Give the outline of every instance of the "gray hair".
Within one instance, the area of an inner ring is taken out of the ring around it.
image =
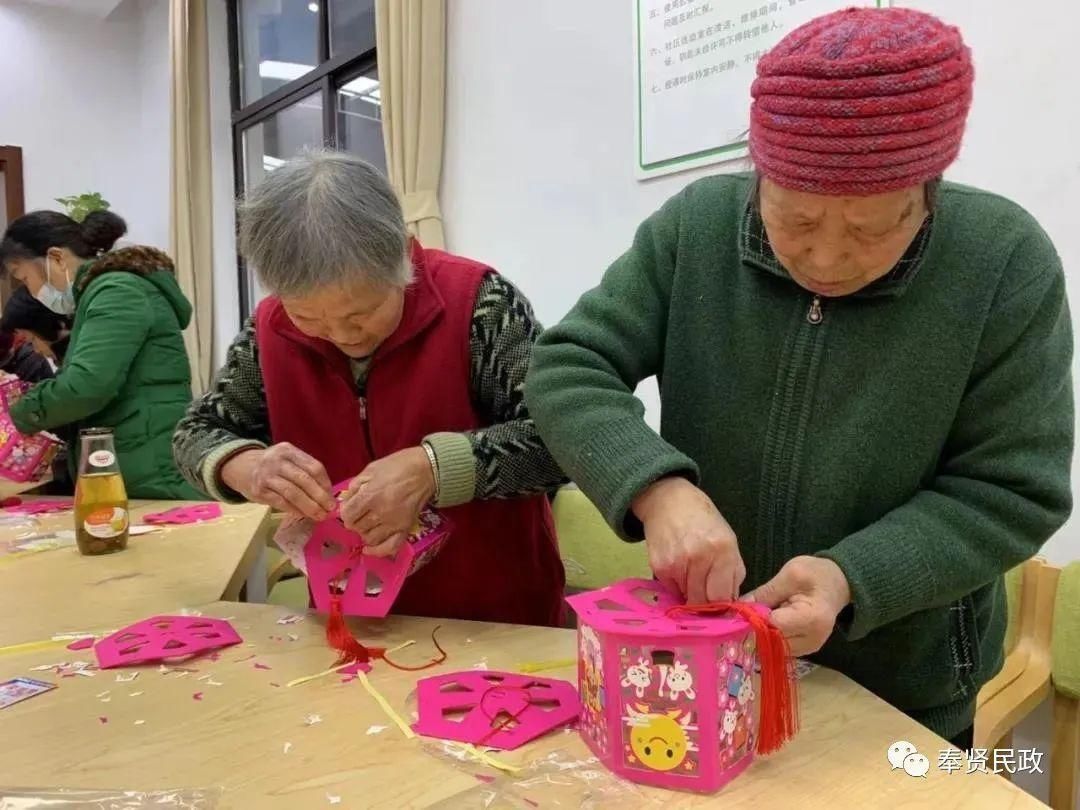
[[[239,209],[241,254],[253,266],[263,286],[272,294],[283,296],[306,295],[321,287],[357,281],[404,288],[412,279],[412,265],[406,253],[408,235],[399,201],[386,178],[370,164],[346,153],[322,149],[306,151],[276,169],[248,194]]]

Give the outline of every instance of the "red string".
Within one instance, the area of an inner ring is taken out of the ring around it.
[[[761,669],[761,706],[756,751],[760,754],[769,754],[779,749],[794,736],[798,728],[798,692],[788,642],[781,632],[749,602],[734,601],[670,607],[666,612],[669,617],[684,614],[712,614],[734,612],[750,624],[755,636]]]
[[[374,660],[382,660],[392,667],[404,671],[419,671],[444,663],[448,655],[436,639],[437,626],[432,630],[431,639],[440,656],[418,666],[406,666],[397,664],[387,657],[386,649],[382,647],[368,647],[355,638],[345,623],[340,596],[332,594],[330,609],[326,626],[326,638],[329,645],[339,652],[338,666],[351,663],[368,663]]]
[[[474,744],[478,746],[485,744],[490,738],[510,724],[518,721],[520,717],[531,705],[531,696],[525,687],[509,687],[498,685],[494,685],[487,688],[482,694],[478,706],[486,718],[493,723],[491,730]],[[524,692],[525,703],[517,713],[509,713],[500,722],[494,723],[495,719],[484,707],[484,700],[489,693],[495,689],[506,691]]]

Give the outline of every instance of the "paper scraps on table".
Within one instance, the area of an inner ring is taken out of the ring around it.
[[[369,736],[381,733],[387,729],[387,726],[377,725],[370,725],[365,734]]]
[[[195,692],[191,697],[196,701],[202,701],[205,693],[201,692]]]
[[[495,776],[477,773],[473,776],[481,782],[489,784],[495,782]]]
[[[299,640],[299,636],[298,635],[293,633],[289,633],[288,636],[289,640],[294,642]]]
[[[145,693],[142,691],[137,691],[129,694],[129,697],[135,697],[143,695]]]
[[[108,723],[108,717],[104,716],[100,716],[98,717],[99,723],[103,725]]]
[[[28,678],[18,677],[0,684],[0,710],[20,702],[52,690],[56,688],[55,684]]]
[[[322,717],[318,714],[310,714],[305,717],[304,722],[304,726],[312,726],[318,724],[322,722]]]
[[[129,536],[139,536],[159,531],[158,526],[150,526],[138,524],[129,525]]]
[[[204,617],[154,616],[126,627],[98,642],[93,649],[102,669],[191,657],[200,653],[240,643],[242,639],[232,626],[224,620]]]
[[[331,805],[336,805],[340,804],[342,800],[340,796],[327,793],[326,797],[328,801]]]
[[[288,754],[292,748],[292,742],[285,742],[283,746],[283,754]]]
[[[147,721],[139,719],[141,720],[135,720],[133,724],[137,726],[145,724],[145,722]]]
[[[489,668],[486,656],[478,662],[473,665],[471,669],[478,670],[488,670]]]
[[[220,503],[212,502],[206,503],[176,507],[165,511],[144,515],[143,522],[150,525],[182,525],[202,522],[219,518],[223,515]]]
[[[417,684],[417,706],[419,719],[413,726],[415,731],[425,736],[505,750],[513,750],[550,731],[573,721],[579,715],[580,701],[575,687],[566,681],[502,672],[463,671],[421,679]]]
[[[253,668],[260,670],[271,670],[272,668],[268,665],[264,664],[260,662],[253,663]]]
[[[204,683],[208,686],[213,686],[218,687],[224,684],[215,680],[211,674],[208,674],[196,679],[200,682]]]
[[[118,673],[115,678],[116,682],[120,683],[131,682],[135,680],[139,675],[139,671],[135,671],[127,674],[122,674]]]
[[[37,515],[68,511],[74,508],[74,499],[66,498],[62,499],[39,499],[28,501],[12,506],[6,507],[6,511],[17,514],[28,515]]]
[[[278,619],[276,624],[283,625],[291,625],[303,621],[304,617],[302,615],[294,614],[288,614]]]

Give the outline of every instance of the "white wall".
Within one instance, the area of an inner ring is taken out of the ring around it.
[[[168,148],[167,128],[164,144],[164,186],[153,155],[160,152],[154,115],[168,114],[167,31],[161,31],[159,43],[154,43],[155,31],[143,24],[143,9],[156,13],[154,0],[126,5],[107,20],[62,9],[17,3],[0,6],[0,72],[5,78],[0,84],[0,143],[17,145],[23,148],[26,209],[58,207],[53,198],[98,190],[129,223],[128,239],[167,246],[167,170]],[[155,96],[163,68],[166,76],[164,97]]]
[[[623,0],[545,0],[535,3],[505,3],[498,0],[449,0],[447,131],[441,199],[450,249],[490,262],[526,290],[545,324],[558,320],[585,290],[595,285],[606,266],[630,244],[636,225],[692,179],[731,167],[712,167],[640,183],[633,176],[632,4]],[[1031,209],[1054,239],[1065,263],[1075,312],[1080,313],[1080,231],[1076,226],[1080,188],[1080,161],[1075,141],[1080,129],[1080,107],[1072,72],[1062,67],[1074,48],[1070,33],[1080,25],[1080,9],[1069,0],[1045,0],[1039,7],[1038,39],[1021,45],[1014,32],[1031,29],[1034,19],[1029,7],[1004,0],[921,0],[904,4],[941,15],[961,27],[977,61],[976,98],[964,151],[949,177],[1001,192]],[[1045,553],[1057,561],[1080,558],[1080,520],[1075,520],[1046,546]],[[654,385],[640,391],[655,427],[659,407]]]
[[[170,128],[170,90],[168,32],[169,5],[166,0],[126,0],[105,20],[96,12],[108,4],[100,0],[96,4],[58,8],[20,2],[0,5],[0,73],[8,78],[0,84],[0,143],[23,147],[26,208],[59,208],[53,198],[98,190],[129,223],[128,241],[169,248]],[[225,0],[213,0],[208,4],[211,60],[212,149],[214,162],[214,358],[218,366],[239,325],[234,226],[227,26]]]

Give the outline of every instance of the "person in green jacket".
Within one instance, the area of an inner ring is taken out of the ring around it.
[[[976,693],[1001,668],[1006,614],[1002,573],[1035,554],[1071,513],[1070,473],[1073,444],[1072,335],[1061,260],[1035,219],[1008,199],[939,180],[958,152],[972,90],[971,58],[956,29],[917,11],[859,8],[820,18],[793,32],[758,63],[749,145],[757,173],[709,177],[692,183],[640,226],[632,245],[562,321],[539,339],[526,385],[526,402],[551,453],[624,539],[645,540],[655,576],[693,604],[742,598],[766,604],[793,651],[844,673],[964,750],[971,747]],[[647,427],[634,387],[655,374],[661,389],[661,435]]]
[[[108,211],[91,212],[81,224],[60,212],[36,211],[18,218],[9,225],[0,244],[0,265],[25,286],[33,296],[56,313],[75,317],[68,349],[56,378],[36,384],[12,408],[11,416],[19,431],[29,434],[44,430],[59,432],[67,439],[72,475],[78,469],[78,431],[91,426],[113,428],[117,453],[129,497],[153,499],[194,499],[202,497],[183,479],[173,460],[170,437],[191,400],[190,366],[181,333],[191,320],[192,308],[177,284],[171,259],[161,251],[144,246],[110,250],[127,229],[123,219]]]

